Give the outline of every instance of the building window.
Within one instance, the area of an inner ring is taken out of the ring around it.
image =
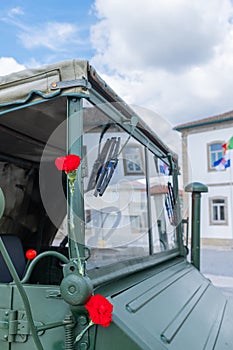
[[[226,197],[216,197],[210,199],[210,224],[214,225],[218,225],[221,224],[226,225],[227,223],[227,201]]]
[[[225,141],[216,141],[208,145],[208,170],[211,171],[215,170],[214,163],[216,161],[223,157],[223,150],[222,146],[224,142]]]
[[[124,172],[126,176],[129,175],[143,175],[144,171],[143,170],[143,156],[141,146],[132,144],[133,145],[128,145],[124,148],[123,152]]]

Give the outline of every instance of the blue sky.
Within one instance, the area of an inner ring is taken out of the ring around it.
[[[92,9],[93,1],[87,0],[83,1],[79,0],[78,1],[66,0],[65,2],[51,0],[34,2],[26,0],[22,0],[5,2],[0,5],[0,30],[2,34],[0,39],[1,49],[1,55],[8,57],[15,57],[18,63],[26,65],[35,64],[34,61],[40,64],[47,63],[58,60],[68,59],[76,57],[85,58],[90,58],[94,53],[90,43],[89,36],[90,25],[96,23],[96,18],[94,14],[94,9]]]
[[[232,94],[233,88],[233,6],[231,0],[197,0],[193,1],[181,0],[76,0],[57,1],[51,0],[34,2],[27,0],[0,1],[0,76],[25,68],[38,66],[68,59],[79,58],[88,59],[110,86],[128,103],[141,106],[156,112],[174,125],[193,120],[211,116],[233,110]]]

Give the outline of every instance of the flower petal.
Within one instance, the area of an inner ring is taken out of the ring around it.
[[[59,157],[55,159],[55,164],[58,170],[64,170],[63,168],[65,160],[65,157]]]
[[[89,316],[94,323],[102,325],[104,327],[108,327],[110,324],[112,320],[112,314],[113,306],[106,298],[101,295],[97,294],[98,295],[91,296],[91,298],[86,302],[85,307],[88,311],[89,312]]]
[[[55,164],[58,170],[63,170],[68,173],[69,172],[71,172],[75,170],[79,167],[81,160],[82,159],[78,156],[73,154],[70,154],[64,157],[59,157],[55,159]]]

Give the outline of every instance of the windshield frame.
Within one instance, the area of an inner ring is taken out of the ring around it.
[[[170,150],[166,150],[160,146],[160,142],[154,142],[144,133],[140,124],[133,128],[128,117],[121,113],[119,103],[110,103],[96,91],[91,88],[88,100],[94,107],[99,109],[111,119],[113,123],[120,124],[122,128],[132,137],[144,146],[145,152],[147,193],[148,217],[149,227],[151,222],[150,211],[149,181],[147,156],[149,151],[169,165],[172,165],[172,175],[175,195],[178,201],[178,167],[176,155],[170,153]],[[69,249],[71,258],[77,258],[77,250],[79,250],[80,257],[83,261],[86,259],[85,240],[85,229],[84,192],[84,185],[82,175],[83,170],[78,171],[77,186],[81,191],[77,191],[74,203],[81,203],[80,207],[75,209],[78,213],[79,220],[76,224],[76,232],[79,237],[72,237],[73,233],[69,232]],[[78,147],[68,140],[67,147],[67,151],[77,153],[83,158],[83,119],[84,99],[75,99],[72,97],[67,97],[67,123],[68,134],[73,132],[72,130],[79,128],[79,135]],[[167,260],[179,255],[185,256],[183,246],[181,229],[181,223],[179,209],[177,204],[176,209],[177,226],[176,229],[177,243],[177,247],[164,252],[154,253],[150,229],[148,233],[149,237],[149,255],[146,257],[140,257],[144,264],[156,264],[162,261]],[[136,265],[139,258],[137,257],[128,261],[119,262],[118,265],[127,271],[127,267],[135,260]],[[113,270],[110,266],[100,267],[104,274],[111,274],[116,267],[114,263]],[[72,116],[79,111],[79,122],[75,127]],[[68,213],[73,209],[69,199],[68,204]],[[103,273],[98,272],[100,280]],[[136,115],[132,113],[131,117]]]

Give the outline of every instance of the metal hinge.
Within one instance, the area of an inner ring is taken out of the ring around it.
[[[3,340],[10,343],[13,342],[26,342],[27,339],[30,334],[30,328],[29,323],[26,316],[26,312],[24,311],[12,310],[0,309],[0,340]],[[41,325],[43,324],[40,322],[34,322],[36,326]]]
[[[91,85],[84,77],[83,79],[79,79],[64,81],[55,82],[51,83],[50,88],[52,90],[62,89],[67,88],[76,87],[80,87],[84,89],[84,90],[88,90],[91,89]]]

